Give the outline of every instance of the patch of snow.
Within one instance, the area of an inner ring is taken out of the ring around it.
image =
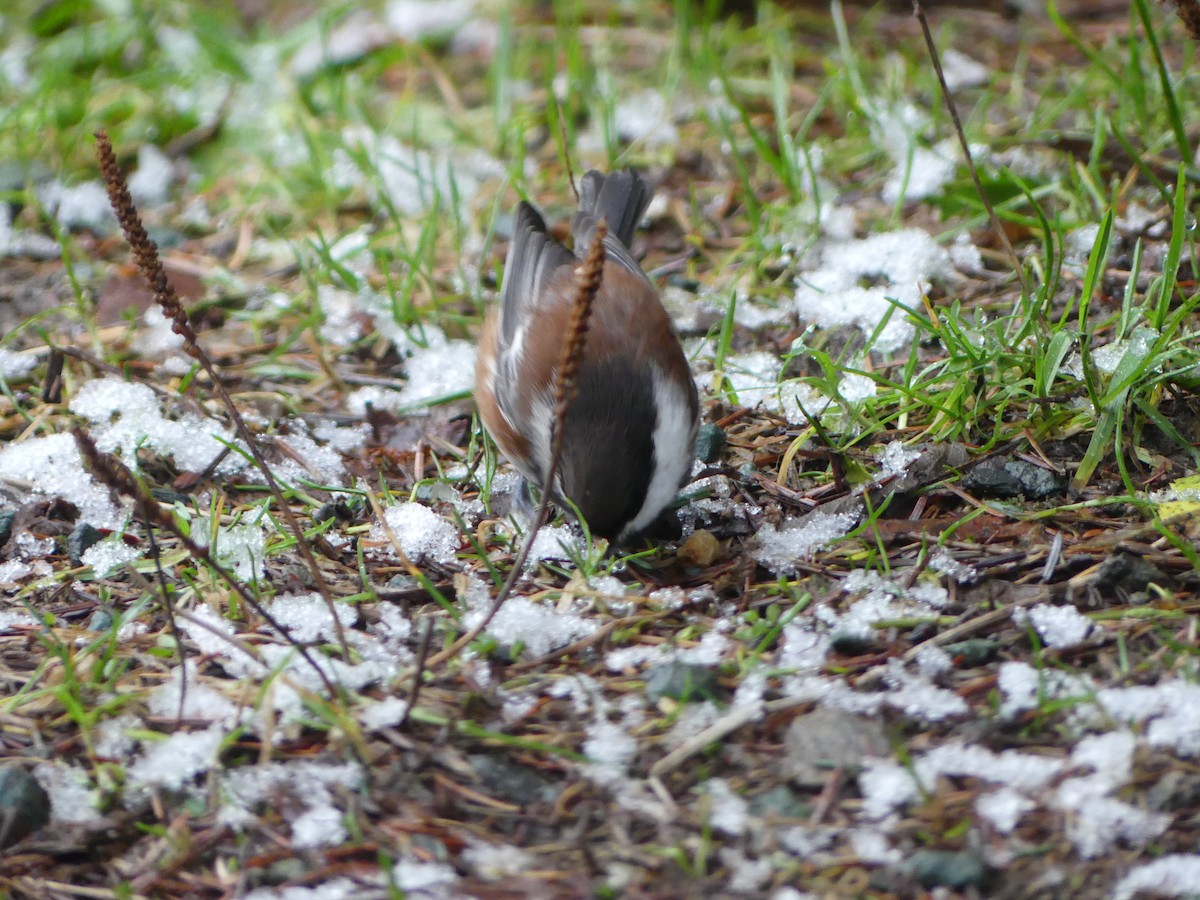
[[[1012,614],[1013,622],[1021,627],[1031,625],[1048,648],[1064,649],[1076,646],[1084,642],[1093,629],[1093,623],[1073,606],[1057,606],[1049,604],[1039,604],[1030,608],[1014,608]]]
[[[460,536],[455,525],[423,505],[412,501],[387,508],[384,512],[387,522],[402,552],[414,563],[423,558],[428,558],[443,564],[453,561],[460,545]],[[390,556],[393,552],[387,532],[379,522],[370,530],[369,539],[381,545],[379,552]]]

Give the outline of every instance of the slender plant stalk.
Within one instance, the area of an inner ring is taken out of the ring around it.
[[[172,323],[172,331],[184,338],[184,351],[201,365],[229,414],[238,435],[249,449],[295,539],[298,548],[331,615],[341,651],[345,659],[350,659],[349,646],[329,588],[312,553],[299,522],[283,494],[256,440],[233,401],[212,361],[198,344],[196,334],[178,297],[168,280],[154,241],[149,238],[130,195],[107,133],[102,129],[95,132],[97,156],[110,202],[132,251],[139,269],[151,288],[155,300]]]
[[[944,75],[939,54],[920,0],[913,0],[913,15],[919,20],[928,52],[935,70],[943,98],[951,117],[969,172],[978,195],[986,210],[994,230],[1009,258],[1015,274],[1021,285],[1023,295],[1029,296],[1029,288],[1025,272],[1012,244],[982,186],[958,112]]]
[[[491,608],[484,618],[449,647],[429,658],[428,667],[435,667],[453,657],[478,637],[491,622],[509,596],[522,572],[536,535],[546,521],[561,455],[567,412],[577,393],[577,375],[582,361],[593,304],[602,282],[605,255],[603,242],[607,234],[606,222],[602,219],[597,226],[585,260],[575,271],[575,292],[571,318],[564,338],[562,358],[556,371],[550,457],[541,487],[541,499],[533,520],[508,575]]]
[[[77,426],[72,432],[81,456],[98,479],[117,492],[133,499],[137,505],[138,513],[148,528],[159,527],[175,536],[192,557],[201,561],[208,566],[237,594],[243,602],[261,617],[311,665],[332,697],[338,697],[338,691],[325,672],[312,657],[307,648],[293,638],[285,627],[270,614],[235,576],[215,559],[207,548],[201,546],[183,532],[172,516],[161,507],[124,464],[111,455],[101,453],[92,439],[83,429]]]

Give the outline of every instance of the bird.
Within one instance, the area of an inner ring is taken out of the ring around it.
[[[576,382],[577,392],[564,420],[562,450],[551,498],[568,513],[573,504],[593,535],[622,543],[650,526],[676,497],[690,473],[699,421],[699,400],[687,358],[656,289],[630,251],[634,233],[654,194],[636,171],[590,172],[580,181],[577,210],[570,224],[573,252],[553,237],[539,211],[523,200],[517,206],[499,302],[486,316],[477,357],[475,399],[484,428],[528,484],[541,487],[550,458],[555,376],[576,293],[575,271],[587,254],[601,220],[607,227],[601,283],[594,302]]]

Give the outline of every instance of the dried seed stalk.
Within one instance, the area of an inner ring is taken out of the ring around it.
[[[428,665],[431,669],[455,656],[485,630],[509,596],[523,569],[536,535],[546,521],[561,455],[566,416],[577,392],[577,375],[582,362],[593,305],[602,283],[605,258],[604,241],[607,234],[606,221],[599,220],[585,259],[575,271],[575,289],[571,316],[563,342],[562,359],[556,371],[551,438],[551,453],[541,488],[541,499],[533,520],[507,577],[487,615],[483,619],[446,649],[429,658]]]
[[[95,132],[97,156],[110,201],[140,270],[162,311],[172,322],[172,330],[184,338],[184,349],[205,371],[228,413],[238,435],[248,448],[291,532],[320,593],[330,612],[342,654],[348,660],[350,652],[343,627],[336,611],[333,598],[296,516],[287,502],[253,434],[246,424],[218,373],[215,365],[199,345],[182,304],[167,278],[154,241],[149,238],[130,195],[107,133],[100,130]]]
[[[291,637],[287,629],[270,614],[231,572],[214,559],[207,548],[201,546],[184,533],[169,513],[163,509],[138,481],[124,464],[111,455],[100,452],[93,440],[82,428],[76,426],[72,432],[81,456],[94,475],[110,488],[134,500],[140,516],[147,528],[157,527],[175,536],[192,556],[211,568],[243,601],[274,629],[313,667],[332,697],[339,696],[336,687],[304,646]]]

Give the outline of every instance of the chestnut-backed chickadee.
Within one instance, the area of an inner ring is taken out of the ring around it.
[[[494,440],[527,481],[540,488],[549,459],[554,380],[575,295],[575,269],[587,253],[599,219],[607,224],[602,282],[593,305],[575,396],[567,414],[553,500],[565,498],[576,506],[593,533],[611,539],[624,539],[649,526],[675,497],[690,471],[699,419],[698,395],[684,353],[655,289],[629,251],[634,232],[653,194],[638,174],[628,171],[606,175],[590,170],[581,182],[578,210],[571,223],[574,254],[548,234],[544,220],[532,206],[522,201],[517,209],[498,311],[492,309],[483,328],[476,370],[475,398],[484,424]]]

